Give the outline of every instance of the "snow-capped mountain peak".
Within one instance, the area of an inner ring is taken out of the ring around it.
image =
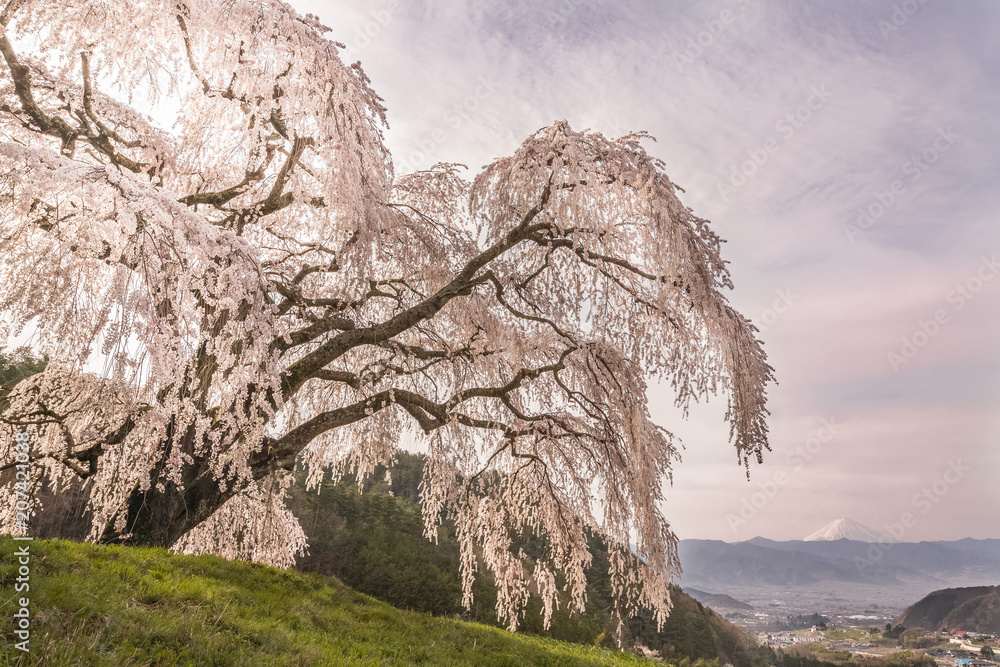
[[[803,541],[830,541],[844,539],[866,542],[876,542],[886,536],[852,519],[842,518],[834,521],[817,531],[805,537]]]

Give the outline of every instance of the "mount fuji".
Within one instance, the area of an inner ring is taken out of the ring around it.
[[[862,542],[873,543],[886,538],[886,536],[856,521],[845,518],[835,520],[819,530],[805,537],[803,541],[832,541],[844,539]]]

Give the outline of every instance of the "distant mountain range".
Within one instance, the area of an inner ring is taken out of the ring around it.
[[[736,587],[783,587],[810,586],[827,582],[836,582],[882,586],[920,585],[926,588],[1000,583],[1000,540],[995,539],[876,544],[852,539],[776,541],[758,537],[744,542],[730,543],[714,540],[682,540],[678,548],[683,571],[681,586],[720,591]]]
[[[947,589],[935,591],[907,609],[904,613],[895,619],[895,623],[910,627],[919,627],[929,630],[943,629],[987,633],[1000,633],[1000,586],[995,587],[975,587]]]

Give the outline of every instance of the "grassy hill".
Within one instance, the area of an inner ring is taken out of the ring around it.
[[[157,549],[100,546],[60,540],[31,542],[31,654],[15,649],[11,622],[16,596],[13,587],[16,574],[15,541],[0,536],[0,601],[4,642],[0,651],[3,665],[255,665],[493,665],[610,666],[654,663],[619,652],[510,633],[492,627],[400,610],[354,591],[330,577],[231,561],[212,556],[181,556]]]
[[[1000,633],[1000,587],[979,586],[973,587],[944,589],[932,592],[903,612],[894,622],[909,627],[920,627],[928,630],[953,629],[987,633]]]

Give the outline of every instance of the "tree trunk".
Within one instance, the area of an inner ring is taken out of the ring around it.
[[[105,543],[111,543],[163,547],[168,548],[187,532],[208,518],[238,491],[231,483],[224,493],[218,481],[211,473],[206,460],[202,459],[185,468],[183,475],[184,488],[180,489],[175,482],[165,479],[161,472],[163,466],[157,466],[150,489],[143,491],[137,486],[132,492],[125,507],[125,529],[120,532],[115,530],[113,523],[106,527],[101,539]]]

